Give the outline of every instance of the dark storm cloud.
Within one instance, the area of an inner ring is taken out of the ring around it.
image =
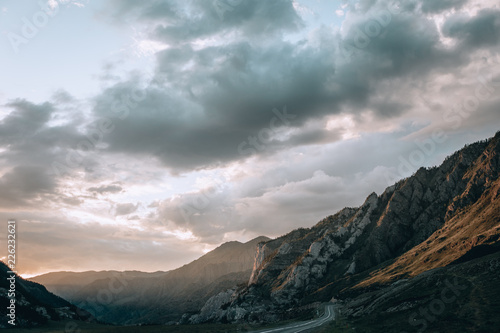
[[[432,0],[422,0],[422,4],[421,8],[424,13],[437,13],[450,9],[456,9],[454,10],[460,9],[463,5],[467,3],[468,0],[438,0],[440,1]]]
[[[401,102],[381,101],[375,101],[375,100],[371,103],[371,107],[377,111],[376,114],[381,118],[392,118],[398,116],[402,114],[407,110],[411,108],[411,106],[407,104]]]
[[[500,10],[489,9],[480,11],[475,17],[467,17],[460,15],[454,16],[447,21],[443,29],[447,36],[454,38],[460,41],[464,44],[463,48],[471,49],[479,47],[492,46],[498,46],[500,41]]]
[[[335,111],[336,103],[341,98],[339,93],[328,90],[328,82],[334,80],[335,67],[330,45],[315,47],[308,45],[301,47],[290,43],[276,41],[273,45],[265,46],[243,42],[237,42],[224,46],[207,48],[195,52],[190,59],[194,64],[188,81],[184,81],[192,94],[192,100],[203,106],[205,113],[212,121],[246,131],[250,133],[268,125],[272,108],[280,108],[287,105],[289,110],[297,116],[291,125],[295,126],[308,120],[307,118],[326,114],[329,107]],[[162,64],[167,63],[172,64],[172,60],[159,54],[159,70],[163,71]],[[168,74],[185,78],[185,73],[171,73],[167,71]],[[300,117],[306,113],[309,117]]]
[[[325,144],[341,140],[342,136],[340,132],[329,131],[322,128],[311,128],[301,132],[295,135],[289,140],[284,143],[290,147],[301,146],[305,145],[316,144]]]
[[[235,0],[206,1],[202,0],[180,1],[150,1],[141,3],[136,1],[113,1],[113,15],[117,20],[134,18],[147,23],[154,22],[154,37],[165,42],[174,44],[187,43],[199,38],[204,38],[236,31],[244,37],[262,37],[267,38],[272,35],[286,31],[296,31],[303,26],[302,20],[295,11],[291,1],[283,0],[255,0],[251,1]]]
[[[217,164],[239,158],[238,146],[250,136],[256,136],[263,128],[290,126],[297,120],[304,122],[308,118],[298,116],[307,112],[310,116],[326,114],[328,105],[336,96],[329,96],[324,84],[333,73],[333,64],[330,56],[330,68],[325,68],[324,51],[294,51],[292,45],[283,42],[270,49],[252,46],[247,43],[237,43],[226,47],[205,49],[195,52],[189,47],[168,50],[158,55],[160,72],[176,84],[175,89],[150,87],[145,92],[145,99],[130,109],[128,117],[116,123],[116,129],[106,137],[110,150],[136,152],[142,154],[152,153],[173,168],[185,169]],[[102,117],[113,116],[110,111],[120,96],[132,94],[133,82],[128,86],[121,84],[108,90],[96,100],[95,112]],[[187,71],[180,69],[192,59],[194,68]],[[293,106],[284,114],[285,101]],[[279,115],[272,111],[277,108]]]
[[[351,26],[346,38],[346,43],[351,43],[351,47],[354,47],[354,60],[345,68],[361,76],[361,78],[369,81],[404,78],[408,80],[415,78],[423,78],[432,71],[449,71],[465,61],[464,54],[453,49],[445,49],[441,43],[439,33],[434,22],[415,13],[403,12],[397,15],[392,15],[390,22],[384,30],[373,30],[375,32],[380,31],[380,35],[370,38],[368,34],[375,25],[375,21],[369,15],[364,15]]]
[[[250,31],[221,45],[196,47],[188,43],[176,43],[157,54],[157,76],[165,79],[166,84],[149,86],[144,92],[145,98],[127,110],[127,117],[117,122],[115,130],[105,137],[109,151],[129,152],[140,155],[154,155],[173,170],[182,171],[216,166],[246,157],[238,147],[268,128],[274,116],[272,109],[286,107],[292,116],[284,125],[293,130],[291,137],[266,140],[265,149],[257,149],[257,153],[267,154],[294,146],[335,141],[339,136],[320,129],[315,133],[307,133],[302,127],[310,121],[349,110],[355,115],[368,108],[381,120],[401,117],[412,108],[406,96],[394,96],[394,83],[398,80],[419,80],[437,72],[448,72],[466,63],[472,49],[463,47],[447,48],[443,46],[435,23],[420,13],[417,7],[406,6],[392,14],[389,21],[379,25],[380,35],[373,35],[374,20],[388,2],[373,2],[365,4],[362,10],[354,11],[345,25],[347,32],[342,43],[338,32],[322,27],[308,39],[293,43],[275,39],[272,44],[252,41]],[[113,117],[111,111],[122,96],[130,95],[136,87],[134,82],[123,82],[107,90],[96,99],[95,113],[100,117]],[[203,11],[203,15],[187,18],[183,24],[198,24],[198,20],[212,20],[231,29],[234,23],[230,20],[220,20]],[[339,47],[343,43],[350,44],[354,51],[347,59]],[[150,5],[134,5],[135,11],[140,11],[143,18]],[[190,3],[194,11],[208,4]],[[280,1],[276,11],[285,10],[285,1]],[[189,36],[172,36],[181,41],[189,40]],[[482,13],[476,20],[491,22],[491,18],[482,18]],[[473,21],[468,31],[480,24]],[[261,2],[250,6],[265,6]],[[239,10],[249,10],[242,4]],[[364,44],[356,45],[364,38]]]

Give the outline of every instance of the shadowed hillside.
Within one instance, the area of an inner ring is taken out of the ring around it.
[[[89,318],[89,314],[50,292],[43,286],[37,283],[26,280],[14,274],[15,276],[15,317],[14,319],[15,327],[36,327],[45,324],[50,320],[57,321],[65,320],[69,319],[82,320]],[[13,326],[7,322],[12,319],[6,315],[11,312],[7,308],[11,304],[9,295],[10,283],[7,279],[13,276],[6,264],[0,261],[0,328],[12,328]]]

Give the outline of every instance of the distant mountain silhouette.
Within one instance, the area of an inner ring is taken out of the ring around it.
[[[253,267],[255,250],[258,243],[269,240],[267,237],[258,237],[246,243],[242,243],[234,241],[225,243],[196,260],[177,269],[167,272],[146,273],[135,271],[118,272],[114,271],[97,272],[93,271],[79,273],[71,272],[55,272],[34,277],[30,280],[46,285],[47,289],[79,306],[87,310],[100,320],[111,323],[127,324],[146,323],[164,323],[180,320],[182,313],[194,313],[200,310],[205,301],[214,295],[235,285],[247,283]]]

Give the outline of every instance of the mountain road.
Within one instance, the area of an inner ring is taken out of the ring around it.
[[[254,331],[254,333],[295,333],[304,332],[311,329],[321,326],[326,323],[335,319],[335,311],[336,305],[329,304],[325,306],[325,310],[324,314],[320,317],[309,321],[296,323],[287,325],[286,326],[269,329]]]

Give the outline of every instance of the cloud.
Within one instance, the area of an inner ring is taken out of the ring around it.
[[[115,216],[126,215],[130,214],[134,212],[138,209],[139,205],[140,204],[126,203],[119,203],[121,204],[117,204],[115,208]]]
[[[29,138],[36,134],[49,120],[54,109],[50,103],[46,103],[39,105],[34,104],[24,100],[16,100],[6,105],[6,106],[14,110],[2,120],[1,127],[0,142],[2,145],[13,144],[15,146],[26,141],[26,138]]]
[[[137,259],[137,269],[149,269],[167,253],[169,267],[195,256],[203,246],[217,244],[234,234],[250,237],[262,234],[276,236],[298,227],[308,226],[346,206],[358,206],[373,189],[379,193],[395,179],[410,175],[413,169],[400,174],[397,166],[415,149],[420,149],[414,140],[426,140],[438,129],[448,138],[421,162],[427,166],[438,164],[446,155],[466,143],[492,135],[497,129],[499,76],[499,12],[492,0],[402,1],[398,7],[385,0],[366,0],[344,3],[341,26],[317,24],[298,15],[309,9],[297,2],[282,0],[239,1],[235,0],[149,1],[116,0],[106,3],[105,14],[116,24],[131,25],[135,31],[134,44],[155,56],[140,59],[153,68],[149,73],[143,67],[128,75],[127,55],[103,68],[103,90],[88,100],[81,100],[63,90],[57,90],[46,103],[34,103],[22,98],[3,106],[8,111],[0,120],[0,196],[2,209],[19,217],[26,227],[26,266],[35,267],[42,259],[37,253],[44,253],[48,269],[77,267],[74,257],[89,267],[96,264],[87,258],[106,253],[101,270]],[[204,174],[225,174],[202,186],[198,181]],[[53,173],[53,162],[67,165],[73,163],[64,174]],[[181,238],[185,238],[194,249],[183,255]],[[111,123],[107,131],[97,131],[102,120]],[[66,259],[57,255],[62,248],[72,248]],[[147,264],[139,258],[141,250],[151,255]]]
[[[53,195],[55,191],[56,185],[55,181],[47,174],[43,168],[34,166],[16,166],[11,170],[2,175],[0,179],[0,197],[1,207],[11,209],[26,206],[33,206],[43,204],[44,197]]]
[[[77,124],[82,119],[71,114],[71,108],[60,108],[61,105],[47,102],[38,105],[23,99],[17,99],[5,105],[11,112],[0,120],[0,146],[9,148],[4,158],[12,165],[32,165],[45,166],[50,165],[50,161],[64,156],[66,150],[76,148],[77,143],[86,137],[78,131]],[[64,104],[68,104],[71,100],[69,96],[61,93],[54,98]],[[50,123],[54,121],[60,122],[56,126]]]
[[[154,155],[174,173],[218,167],[247,158],[238,147],[268,128],[273,115],[272,110],[286,107],[294,117],[256,153],[265,156],[297,146],[318,144],[340,140],[341,135],[323,130],[328,118],[334,115],[351,114],[356,127],[363,127],[368,114],[372,123],[398,122],[405,117],[419,118],[417,103],[422,92],[416,82],[430,80],[437,75],[454,72],[471,62],[470,56],[475,50],[499,44],[496,34],[497,11],[480,11],[476,16],[465,18],[457,14],[442,21],[444,36],[458,42],[453,47],[443,44],[440,26],[426,14],[431,5],[426,2],[420,7],[406,4],[394,9],[388,1],[366,1],[350,9],[340,31],[330,27],[320,27],[295,43],[274,35],[272,44],[254,38],[261,19],[271,22],[284,31],[292,26],[266,16],[257,17],[258,12],[295,16],[292,2],[283,1],[243,2],[227,15],[231,18],[221,20],[211,9],[212,3],[194,1],[187,6],[176,2],[120,3],[116,10],[119,16],[154,22],[156,34],[170,41],[171,46],[156,53],[157,67],[154,77],[141,86],[136,80],[123,81],[109,88],[96,98],[94,113],[96,117],[116,117],[112,110],[125,97],[140,89],[145,98],[126,109],[127,117],[116,122],[116,129],[105,138],[108,151],[145,156]],[[220,36],[223,31],[236,30],[240,32],[223,43],[196,44],[192,41],[201,36],[212,34]],[[324,122],[313,131],[307,129],[312,122]],[[446,5],[459,8],[457,1]],[[182,9],[186,6],[192,10],[187,14]],[[480,36],[480,31],[494,31]],[[181,15],[189,15],[186,19],[180,20]],[[163,18],[170,23],[159,23]],[[195,28],[206,25],[207,29]]]
[[[57,148],[72,142],[77,136],[69,126],[48,127],[48,123],[56,112],[55,106],[50,103],[35,104],[21,99],[9,103],[5,106],[11,110],[0,122],[0,148],[5,149],[0,156],[0,170],[2,171],[0,181],[0,188],[2,199],[0,205],[4,208],[16,208],[26,206],[42,206],[47,207],[48,203],[58,199],[58,179],[51,174],[50,163],[57,155]]]
[[[156,220],[151,221],[151,223],[161,225],[167,228],[178,229],[191,232],[203,242],[216,244],[221,242],[225,233],[238,230],[240,226],[235,218],[234,211],[234,204],[230,189],[215,185],[201,190],[181,194],[172,198],[167,199],[160,202],[156,214]]]
[[[287,31],[296,31],[304,25],[296,12],[291,1],[275,0],[233,1],[222,0],[218,1],[210,1],[196,0],[190,1],[171,1],[152,1],[141,3],[130,1],[113,1],[109,9],[116,21],[129,20],[137,20],[152,24],[151,37],[169,44],[180,44],[189,43],[195,40],[228,34],[235,32],[240,36],[255,38],[264,38]]]
[[[472,17],[461,15],[456,15],[447,20],[443,28],[446,36],[451,37],[463,43],[463,47],[467,49],[490,46],[498,46],[500,41],[500,10],[494,9],[486,9],[481,11],[476,15]]]
[[[118,185],[111,184],[109,185],[102,185],[98,187],[91,187],[87,189],[88,191],[97,193],[101,194],[108,193],[118,193],[124,190],[123,189],[122,187]]]
[[[105,225],[97,223],[80,224],[70,220],[56,213],[18,211],[15,217],[17,222],[16,226],[18,241],[15,254],[20,258],[19,263],[20,274],[40,274],[52,271],[68,270],[79,271],[83,269],[94,270],[124,270],[125,268],[146,271],[170,270],[178,267],[190,260],[193,260],[203,254],[204,245],[193,243],[188,240],[181,241],[174,236],[153,230],[138,231],[125,225]],[[0,212],[0,219],[5,220],[13,217],[11,213]],[[6,229],[0,231],[0,237],[6,237]],[[65,255],[60,255],[63,250]],[[100,258],[97,262],[94,258]]]
[[[347,32],[343,38],[331,29],[320,29],[311,34],[311,38],[295,43],[279,41],[270,46],[246,41],[230,41],[224,45],[201,47],[186,43],[157,53],[158,65],[156,76],[167,77],[177,85],[153,83],[143,91],[145,98],[127,110],[128,117],[116,120],[116,129],[106,137],[107,153],[123,153],[138,156],[154,156],[173,171],[189,172],[193,170],[217,167],[247,158],[237,147],[267,128],[274,115],[271,110],[281,104],[286,105],[296,118],[277,135],[255,152],[265,157],[290,148],[339,141],[342,134],[325,130],[325,124],[332,115],[351,114],[356,128],[363,129],[392,122],[393,130],[404,116],[419,118],[418,95],[423,92],[415,82],[430,80],[438,74],[462,75],[454,69],[468,65],[472,49],[461,45],[450,48],[443,46],[435,23],[419,13],[417,7],[392,17],[388,26],[365,47],[357,49],[353,57],[346,62],[337,48],[340,38],[348,42],[356,40],[356,34],[367,29],[378,9],[372,1],[372,7],[367,5],[362,11],[354,12],[344,24]],[[138,84],[133,81],[125,81],[110,88],[96,98],[95,115],[99,117],[114,116],[110,111],[121,98],[132,95]],[[309,127],[312,122],[318,123],[314,128]]]
[[[444,10],[453,9],[457,10],[464,6],[467,2],[467,0],[443,0],[439,1],[427,0],[422,0],[422,4],[421,7],[423,12],[426,13],[438,13],[444,11]]]
[[[67,165],[68,161],[68,155],[79,156],[78,149],[78,144],[87,138],[78,128],[84,120],[80,115],[74,113],[74,109],[79,102],[70,95],[63,91],[58,91],[53,97],[51,102],[36,104],[23,99],[17,99],[5,105],[9,113],[0,120],[0,148],[2,152],[0,156],[0,187],[2,191],[2,207],[11,209],[32,206],[38,209],[52,209],[54,205],[65,204],[74,206],[82,203],[82,199],[74,195],[78,188],[67,189],[66,180],[71,179],[74,187],[78,182],[77,172],[83,170],[89,175],[96,163],[91,152],[81,157],[81,163],[75,167],[67,167],[68,174],[60,175],[54,172],[53,164],[57,163]]]

